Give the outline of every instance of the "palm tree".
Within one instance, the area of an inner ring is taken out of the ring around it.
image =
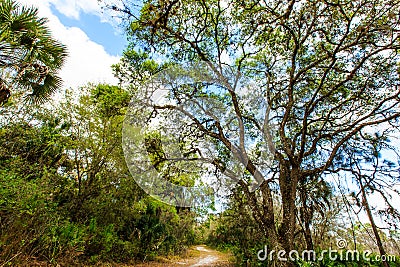
[[[20,5],[13,0],[0,0],[0,7],[0,105],[5,104],[13,92],[24,93],[27,100],[37,103],[41,103],[47,99],[54,91],[61,87],[62,81],[56,74],[63,64],[67,55],[65,46],[56,40],[52,38],[50,31],[46,25],[47,19],[38,17],[38,9],[31,7],[25,7]]]

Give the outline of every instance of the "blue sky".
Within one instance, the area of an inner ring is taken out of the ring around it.
[[[44,17],[48,19],[47,25],[52,32],[53,37],[57,39],[62,43],[67,46],[69,56],[59,74],[63,80],[65,88],[76,88],[84,85],[90,82],[95,83],[101,82],[103,83],[116,84],[117,80],[112,76],[111,65],[118,62],[123,51],[127,44],[126,38],[123,33],[123,29],[119,26],[117,21],[101,9],[97,0],[37,0],[34,2],[31,0],[18,0],[22,5],[29,6],[33,6],[39,9],[39,17]]]
[[[98,15],[86,13],[81,13],[78,19],[69,17],[63,14],[57,10],[53,3],[50,8],[53,14],[58,17],[61,23],[67,27],[75,27],[79,28],[87,34],[90,40],[99,44],[103,45],[105,49],[108,54],[116,56],[120,55],[127,44],[126,38],[124,35],[122,27],[114,26],[104,21],[101,21],[101,19]]]

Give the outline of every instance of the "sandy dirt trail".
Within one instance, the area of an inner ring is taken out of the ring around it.
[[[91,267],[232,267],[236,266],[232,263],[233,259],[231,255],[227,253],[223,253],[210,248],[205,245],[199,245],[190,248],[187,252],[186,257],[173,259],[162,259],[162,261],[155,261],[146,263],[138,264],[123,264],[103,263],[99,263],[95,265],[89,265],[77,263],[71,264],[63,264],[61,263],[56,265],[45,262],[35,261],[37,260],[28,261],[24,264],[17,266],[26,267],[31,267],[35,266],[40,267],[61,267],[68,266]],[[0,267],[4,265],[6,264],[1,265],[0,261]]]
[[[138,267],[180,267],[178,266],[185,267],[209,267],[213,266],[218,267],[233,267],[234,265],[229,261],[230,255],[216,251],[204,245],[199,245],[190,249],[193,251],[195,256],[183,259],[181,259],[171,263],[156,263],[154,262],[146,264],[140,265]]]

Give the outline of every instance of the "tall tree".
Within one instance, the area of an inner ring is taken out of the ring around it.
[[[370,223],[377,247],[381,256],[387,255],[379,232],[379,226],[374,217],[373,210],[378,208],[378,213],[385,221],[390,230],[398,230],[398,224],[400,220],[400,213],[394,204],[394,197],[398,197],[400,193],[396,187],[399,179],[399,173],[397,164],[393,160],[399,160],[397,154],[389,152],[397,152],[398,149],[390,144],[388,137],[393,130],[387,129],[384,131],[378,132],[372,135],[367,133],[358,140],[353,140],[344,150],[346,159],[342,160],[344,164],[336,169],[336,171],[346,170],[354,179],[359,188],[359,193],[352,192],[357,204],[362,207],[366,214]],[[381,203],[373,203],[367,199],[373,194],[381,199]],[[383,262],[383,266],[389,266],[387,262]]]
[[[179,1],[145,0],[138,13],[137,6],[127,2],[110,6],[131,21],[129,28],[133,41],[170,59],[180,66],[155,78],[153,85],[163,84],[162,89],[168,91],[166,102],[154,101],[156,90],[151,86],[144,87],[140,94],[142,98],[141,104],[148,108],[149,119],[153,116],[171,120],[175,127],[176,136],[185,136],[187,132],[198,133],[192,144],[200,151],[213,146],[215,153],[222,147],[230,153],[231,157],[210,157],[200,152],[197,159],[212,164],[217,170],[235,180],[242,188],[248,200],[253,216],[269,241],[269,247],[276,250],[282,247],[287,251],[294,249],[298,191],[299,187],[312,177],[321,177],[326,180],[333,167],[342,164],[342,152],[347,143],[362,136],[368,128],[388,123],[387,127],[398,126],[400,116],[398,63],[400,3],[367,0],[355,1],[225,1],[221,0]],[[279,204],[282,208],[281,218],[275,218],[274,208]],[[275,165],[267,164],[268,153],[272,153]],[[233,161],[240,162],[243,171],[238,173],[237,165]],[[279,201],[274,200],[273,195],[276,191],[280,197]],[[271,125],[276,125],[276,135],[271,130]],[[260,189],[253,191],[255,183]]]
[[[42,102],[48,98],[51,94],[61,86],[62,80],[57,76],[57,72],[61,67],[64,62],[67,55],[65,46],[53,38],[50,31],[46,25],[46,18],[38,18],[38,9],[31,7],[25,7],[13,0],[5,0],[0,2],[0,67],[1,71],[0,84],[0,104],[4,104],[13,93],[26,93],[26,98],[31,101],[36,102]]]

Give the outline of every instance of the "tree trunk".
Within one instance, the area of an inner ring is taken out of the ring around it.
[[[312,222],[313,214],[313,212],[307,203],[307,197],[306,195],[307,193],[303,187],[301,187],[300,198],[302,205],[300,212],[301,212],[301,216],[300,219],[302,224],[303,222],[303,230],[304,236],[306,243],[306,249],[308,250],[312,250],[314,249],[312,235],[310,227]]]
[[[297,184],[299,177],[300,173],[299,169],[290,167],[288,162],[285,161],[280,167],[280,174],[279,181],[280,189],[282,200],[282,204],[283,214],[282,223],[278,230],[280,242],[287,253],[294,249],[294,237],[296,221],[296,208],[295,204]]]
[[[367,196],[365,190],[365,186],[364,186],[361,178],[359,178],[359,180],[362,196],[362,204],[367,213],[367,215],[371,224],[371,225],[376,241],[381,257],[386,255],[377,227],[374,221],[374,220],[369,204],[367,200]],[[386,261],[382,261],[383,266],[385,267],[389,267],[389,265]]]
[[[306,244],[307,251],[308,250],[312,250],[314,249],[313,244],[312,236],[310,227],[310,223],[309,221],[305,221],[305,226],[304,224],[305,230],[304,228],[304,233]]]

